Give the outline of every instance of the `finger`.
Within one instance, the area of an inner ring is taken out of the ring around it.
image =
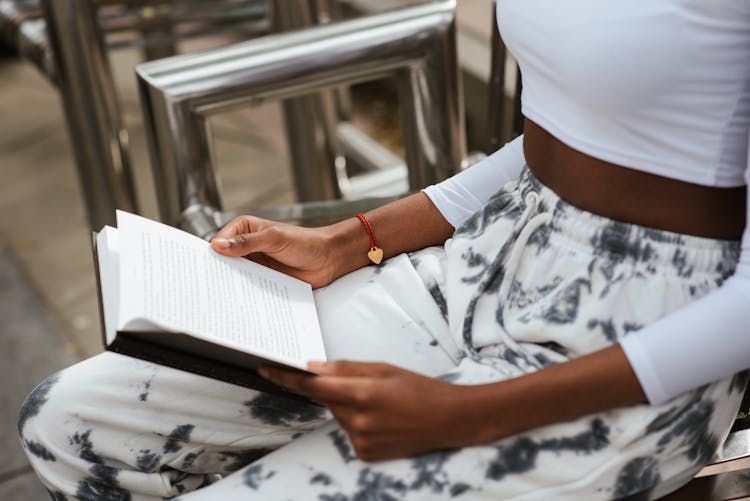
[[[213,249],[224,255],[231,256],[244,256],[252,252],[250,249],[250,241],[253,236],[251,233],[240,233],[225,237],[214,237],[210,242]]]
[[[292,391],[327,405],[336,405],[359,406],[373,398],[374,394],[376,381],[370,379],[341,377],[315,376],[274,368],[265,367],[259,370],[262,376]]]
[[[321,375],[357,377],[371,377],[387,375],[398,369],[391,365],[378,362],[364,362],[344,360],[336,360],[338,361],[320,362],[315,361],[308,364],[310,370]]]
[[[356,444],[352,442],[354,447],[356,456],[360,459],[367,462],[375,462],[398,459],[409,458],[436,451],[433,443],[419,444],[414,444],[402,441],[380,440],[375,440],[362,442],[358,440]],[[407,441],[411,437],[406,437]]]
[[[296,393],[315,399],[318,395],[319,391],[317,385],[309,381],[317,377],[316,376],[293,371],[289,371],[277,368],[267,367],[263,367],[259,369],[260,375],[267,379]]]
[[[358,411],[346,405],[335,403],[325,405],[330,411],[334,418],[349,435],[351,434],[349,429],[354,417]]]
[[[217,251],[224,255],[231,256],[243,256],[253,253],[259,253],[272,251],[277,249],[282,242],[283,237],[275,227],[269,227],[257,231],[253,233],[242,233],[227,237],[215,237],[211,242],[212,247]]]
[[[277,367],[270,367],[266,366],[258,369],[260,375],[276,384],[284,387],[296,393],[315,399],[319,391],[316,385],[310,381],[316,378],[316,376],[295,371],[282,369]]]
[[[240,216],[233,219],[217,232],[214,238],[230,238],[237,234],[250,233],[257,228],[256,221],[256,219],[249,216]]]

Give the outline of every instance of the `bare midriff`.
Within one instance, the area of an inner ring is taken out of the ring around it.
[[[570,147],[558,140],[537,124],[527,119],[524,132],[524,152],[528,166],[536,177],[565,201],[581,209],[616,220],[673,232],[715,239],[738,240],[742,237],[745,222],[746,186],[723,188],[695,184],[647,173],[597,159]]]

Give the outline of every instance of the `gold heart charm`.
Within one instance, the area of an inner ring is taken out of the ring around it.
[[[376,264],[376,265],[380,264],[383,258],[383,249],[374,246],[373,245],[368,253],[368,257],[372,263]]]

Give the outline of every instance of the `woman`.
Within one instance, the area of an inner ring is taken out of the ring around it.
[[[175,496],[211,482],[217,474],[241,471],[180,499],[488,499],[499,500],[656,498],[686,483],[711,456],[728,431],[748,379],[734,374],[750,365],[750,338],[744,334],[750,285],[748,244],[739,245],[745,225],[745,175],[750,124],[750,4],[740,0],[636,2],[605,0],[505,0],[499,3],[498,18],[506,43],[519,61],[524,81],[525,134],[477,166],[424,192],[329,227],[306,229],[246,217],[231,222],[212,242],[216,252],[255,259],[315,285],[322,328],[330,358],[386,361],[313,364],[317,378],[267,370],[264,376],[323,402],[335,418],[317,408],[111,354],[103,354],[53,376],[33,392],[22,410],[19,430],[32,463],[55,499],[152,499]],[[379,267],[368,267],[371,232],[382,245],[387,261]]]

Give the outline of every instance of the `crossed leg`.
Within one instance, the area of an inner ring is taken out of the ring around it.
[[[332,420],[325,408],[270,395],[112,353],[104,353],[51,376],[31,393],[20,412],[19,431],[30,462],[55,499],[112,500],[168,498],[194,490],[238,469]],[[326,348],[330,359],[384,360],[432,376],[454,368],[458,354],[449,342],[448,328],[442,313],[407,256],[398,256],[383,267],[362,269],[315,293]]]

